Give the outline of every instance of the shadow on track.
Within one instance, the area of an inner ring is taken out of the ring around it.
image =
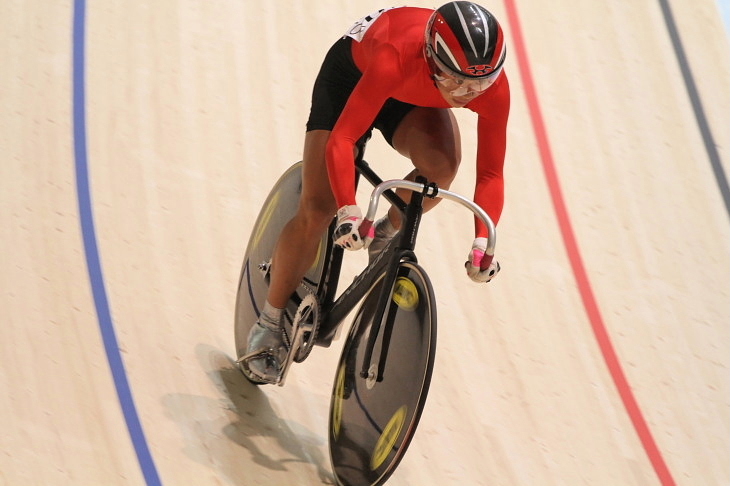
[[[215,465],[217,475],[224,475],[232,485],[257,484],[272,484],[277,471],[283,472],[291,470],[290,465],[295,463],[312,465],[323,484],[335,484],[329,465],[329,460],[322,451],[323,438],[313,433],[301,424],[281,418],[270,402],[263,389],[248,382],[228,355],[211,346],[201,344],[196,347],[196,354],[202,367],[220,394],[218,406],[211,406],[209,397],[180,394],[168,395],[163,398],[167,416],[179,426],[186,443],[184,450],[187,456],[202,464]],[[237,455],[237,448],[231,448],[230,441],[246,450]],[[216,417],[209,414],[212,410],[220,412]],[[202,413],[210,415],[201,418]]]

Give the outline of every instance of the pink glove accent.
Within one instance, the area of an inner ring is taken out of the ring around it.
[[[481,248],[473,248],[471,252],[471,255],[470,260],[473,266],[482,268],[481,267],[481,263],[484,257],[485,253],[485,251],[480,249]]]
[[[493,260],[493,255],[486,255],[487,238],[475,238],[465,266],[467,271],[467,275],[475,282],[489,282],[501,269],[499,263]]]
[[[362,248],[366,248],[372,238],[364,237],[361,236],[360,227],[363,223],[362,214],[357,205],[350,205],[341,207],[337,213],[337,223],[333,235],[334,242],[338,245],[349,250],[358,250]]]

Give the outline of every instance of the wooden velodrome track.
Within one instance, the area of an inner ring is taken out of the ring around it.
[[[0,485],[332,485],[326,440],[329,397],[341,340],[294,368],[285,387],[251,387],[233,367],[233,303],[242,253],[259,206],[277,176],[300,156],[311,86],[325,50],[356,19],[386,5],[373,1],[280,2],[165,0],[150,2],[95,1],[30,2],[4,0],[0,2],[0,225],[2,261],[0,315]],[[470,217],[458,207],[439,206],[424,221],[418,252],[436,287],[440,327],[436,367],[426,410],[411,448],[389,485],[730,485],[730,202],[726,176],[730,169],[730,48],[715,0],[662,0],[603,2],[496,0],[483,4],[497,15],[510,39],[508,69],[513,92],[506,171],[507,199],[497,250],[504,271],[488,286],[473,285],[461,266],[472,239]],[[474,115],[457,109],[464,145],[464,167],[453,189],[469,196],[473,183]],[[375,135],[367,159],[388,178],[402,176],[410,165]],[[364,263],[364,255],[351,255],[352,269]]]

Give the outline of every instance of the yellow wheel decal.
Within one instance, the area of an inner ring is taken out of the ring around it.
[[[253,246],[257,247],[264,231],[269,224],[271,218],[274,210],[278,205],[279,200],[281,196],[281,192],[277,191],[272,197],[268,204],[262,217],[257,227],[257,232],[253,240]]]
[[[332,432],[335,439],[337,439],[340,431],[342,418],[342,413],[345,384],[345,363],[340,368],[336,380],[336,385],[333,398],[332,421]]]
[[[322,257],[323,251],[323,244],[326,240],[320,240],[320,244],[318,245],[316,258],[308,270],[308,272],[311,271],[316,268],[319,264]]]
[[[419,305],[419,299],[418,290],[413,281],[405,277],[399,277],[395,284],[392,297],[394,302],[401,308],[408,311],[412,311]]]
[[[407,411],[407,406],[403,405],[395,412],[384,429],[375,446],[370,464],[371,470],[375,470],[382,465],[392,450],[399,436],[406,419]]]
[[[279,205],[279,201],[281,198],[281,191],[277,191],[272,197],[265,209],[257,227],[257,231],[254,237],[252,246],[258,246],[263,235],[270,222],[270,221],[275,210]],[[312,265],[308,271],[316,268],[320,263],[324,250],[323,246],[324,240],[321,240],[317,250],[317,255]]]

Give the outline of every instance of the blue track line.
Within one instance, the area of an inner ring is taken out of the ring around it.
[[[115,333],[105,287],[96,238],[92,208],[88,171],[85,101],[85,32],[86,4],[85,0],[75,0],[73,16],[73,127],[76,179],[81,229],[90,281],[100,329],[108,361],[113,377],[118,397],[132,442],[144,477],[148,486],[162,485],[149,450],[135,406],[124,367]]]

